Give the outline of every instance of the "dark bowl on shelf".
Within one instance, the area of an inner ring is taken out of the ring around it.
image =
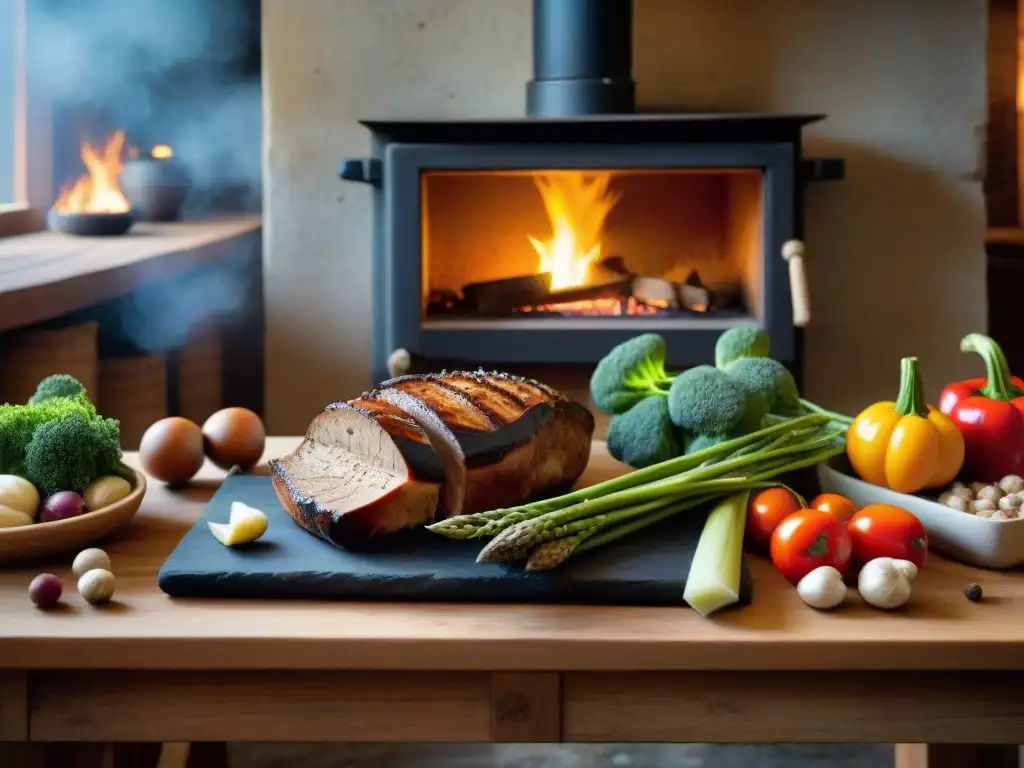
[[[131,211],[120,213],[66,213],[50,210],[47,215],[47,225],[50,230],[70,235],[87,236],[116,236],[124,234],[131,228],[135,220],[135,214]]]
[[[142,157],[125,163],[120,176],[120,185],[140,221],[163,222],[177,220],[190,188],[190,177],[184,164],[175,157],[167,158]]]

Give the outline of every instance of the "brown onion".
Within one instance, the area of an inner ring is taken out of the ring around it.
[[[198,425],[187,419],[180,417],[169,417],[157,421],[147,429],[140,441],[139,456],[144,471],[153,478],[171,485],[180,485],[191,479],[201,468],[204,460],[203,435]]]
[[[248,470],[259,461],[264,451],[266,438],[265,428],[259,416],[251,410],[240,407],[232,407],[217,411],[208,418],[202,428],[206,454],[215,465],[226,471],[237,465],[242,471]]]

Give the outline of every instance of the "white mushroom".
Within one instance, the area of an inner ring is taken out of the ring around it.
[[[971,512],[977,515],[986,516],[986,517],[991,515],[982,515],[983,512],[988,512],[990,513],[996,509],[996,504],[992,501],[983,499],[979,499],[970,503],[969,507]]]
[[[1011,493],[999,499],[998,508],[1002,510],[1016,510],[1020,508],[1023,500],[1019,494],[1015,493]]]
[[[956,510],[961,511],[965,511],[972,502],[968,501],[950,491],[948,491],[939,496],[939,503]]]
[[[974,511],[974,513],[977,517],[990,519],[999,511],[989,506],[984,508],[979,508]]]
[[[966,502],[974,500],[974,493],[968,486],[961,482],[957,481],[952,484],[950,488],[950,492],[962,498]]]
[[[981,490],[990,484],[982,482],[976,481],[969,484],[969,488],[974,495],[977,495]]]
[[[997,483],[1002,490],[1009,494],[1015,494],[1024,491],[1024,478],[1016,475],[1006,475]]]
[[[993,485],[988,485],[976,492],[976,498],[979,500],[990,500],[988,501],[996,502],[1001,499],[1005,494],[1000,487]]]
[[[916,567],[911,563],[890,558],[877,558],[868,562],[861,568],[858,578],[858,590],[866,603],[878,608],[888,610],[899,608],[910,599],[912,588],[912,580],[907,576],[911,572],[907,565],[916,573]]]
[[[801,598],[811,607],[825,610],[833,608],[842,603],[845,598],[847,590],[840,572],[832,566],[821,566],[811,571],[800,580],[797,586],[797,591]]]

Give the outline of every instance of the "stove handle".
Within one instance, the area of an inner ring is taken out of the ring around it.
[[[782,246],[782,257],[788,264],[792,306],[793,322],[794,326],[802,328],[809,324],[811,313],[809,293],[804,264],[805,245],[801,240],[789,240]]]
[[[344,180],[380,185],[383,174],[382,161],[378,158],[348,158],[341,161],[338,171],[340,178]]]

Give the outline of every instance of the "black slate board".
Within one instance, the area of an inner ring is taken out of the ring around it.
[[[581,604],[681,605],[685,581],[708,510],[684,513],[607,546],[574,556],[563,566],[550,572],[528,573],[520,568],[474,562],[485,541],[453,541],[423,530],[386,538],[371,552],[352,552],[340,549],[302,530],[280,506],[268,476],[229,476],[211,499],[200,520],[185,536],[158,572],[158,587],[173,597],[348,599],[366,601],[493,602],[545,602]],[[227,522],[231,503],[237,500],[265,511],[271,519],[267,533],[258,541],[241,548],[229,549],[213,539],[206,521]],[[744,566],[740,604],[748,603],[751,595],[750,578]]]

